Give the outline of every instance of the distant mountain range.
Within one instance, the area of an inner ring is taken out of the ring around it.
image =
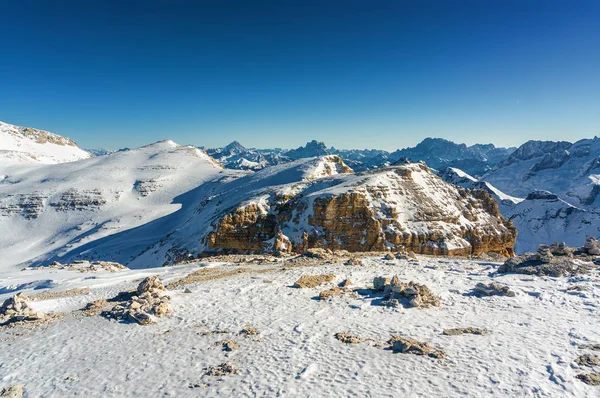
[[[600,236],[600,139],[596,137],[576,142],[529,141],[517,148],[498,148],[491,144],[466,145],[429,137],[414,147],[390,152],[373,149],[340,150],[315,140],[293,150],[247,148],[236,141],[222,148],[204,149],[180,145],[168,140],[133,149],[126,148],[115,152],[98,149],[86,151],[67,138],[40,130],[0,123],[0,247],[4,264],[46,263],[48,259],[103,257],[138,266],[173,263],[206,251],[250,252],[315,247],[352,250],[380,250],[405,246],[422,253],[474,253],[485,249],[507,253],[515,242],[513,225],[518,229],[515,251],[533,250],[541,243],[564,241],[570,245],[579,245],[587,235]],[[481,234],[487,236],[486,245],[481,244]],[[513,222],[509,225],[500,214]]]

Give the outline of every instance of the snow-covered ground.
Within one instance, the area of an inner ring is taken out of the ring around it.
[[[574,377],[589,370],[578,368],[574,359],[588,351],[577,347],[582,344],[600,343],[597,312],[600,301],[600,285],[597,272],[576,279],[495,274],[496,264],[453,258],[419,257],[420,264],[370,257],[360,266],[318,263],[308,266],[272,264],[270,272],[253,272],[266,269],[264,265],[212,263],[116,272],[87,272],[46,269],[3,273],[0,279],[0,300],[22,290],[27,294],[88,287],[91,294],[34,302],[35,309],[46,311],[72,311],[98,297],[113,297],[119,292],[134,288],[141,278],[158,274],[164,282],[172,282],[203,266],[251,270],[225,278],[199,282],[170,291],[174,313],[149,326],[110,321],[100,316],[83,317],[71,312],[59,321],[31,329],[0,328],[0,387],[23,383],[28,397],[219,396],[342,396],[513,397],[599,397],[600,389],[584,384]],[[391,276],[396,274],[404,281],[414,280],[427,285],[441,298],[441,308],[387,308],[379,305],[376,297],[346,294],[328,301],[316,301],[319,292],[348,278],[358,287],[368,287],[375,276]],[[394,333],[433,344],[447,351],[447,360],[436,360],[427,357],[394,353],[368,342],[348,346],[334,338],[336,332],[345,332],[384,342]],[[476,284],[493,280],[510,286],[516,297],[476,297],[469,293]],[[335,282],[313,289],[298,289],[290,287],[301,275],[336,274]],[[238,375],[218,377],[204,375],[207,367],[233,361],[240,370]],[[443,328],[474,327],[490,329],[489,335],[444,336]],[[217,342],[226,339],[236,339],[241,347],[236,352],[223,352]],[[247,324],[259,330],[258,336],[244,337],[237,334]],[[587,286],[587,291],[566,291],[575,284]],[[204,334],[216,330],[231,330],[228,334]],[[183,293],[187,286],[193,293]]]

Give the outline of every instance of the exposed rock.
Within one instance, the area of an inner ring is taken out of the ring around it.
[[[384,291],[385,287],[390,284],[391,280],[391,278],[381,277],[375,277],[373,281],[373,287],[375,291]]]
[[[600,374],[598,373],[589,373],[587,374],[578,374],[576,377],[580,380],[589,385],[596,386],[600,385]]]
[[[478,294],[488,296],[492,296],[496,295],[501,296],[514,297],[515,293],[507,286],[499,284],[495,282],[489,284],[479,283],[477,284],[473,291]]]
[[[234,340],[224,340],[218,343],[218,344],[222,346],[223,351],[228,351],[228,352],[237,350],[240,348],[239,347],[238,343]]]
[[[319,297],[320,300],[327,300],[332,298],[333,297],[337,296],[341,296],[344,291],[345,290],[339,287],[333,287],[333,288],[320,292]]]
[[[320,259],[324,260],[329,259],[332,257],[332,252],[322,248],[310,248],[312,249],[308,249],[302,254],[307,257],[316,259]]]
[[[22,384],[18,384],[13,386],[2,388],[0,391],[0,397],[13,398],[21,398],[23,397],[24,389],[24,385]]]
[[[556,242],[551,245],[550,246],[550,250],[553,256],[573,256],[574,249],[566,246],[565,242]]]
[[[445,359],[446,355],[444,351],[439,348],[430,345],[426,343],[396,335],[392,335],[392,338],[388,342],[394,353],[405,353],[419,355],[424,355],[438,359]]]
[[[257,335],[258,333],[257,329],[249,325],[246,325],[240,332],[240,334],[244,335],[249,336]]]
[[[162,291],[166,290],[164,286],[158,277],[159,276],[149,276],[142,281],[138,286],[137,291],[138,295],[148,292],[157,291]]]
[[[294,287],[299,288],[313,288],[326,283],[333,281],[336,275],[330,274],[325,274],[323,275],[304,275],[299,279],[295,282]]]
[[[358,336],[352,335],[348,333],[343,332],[339,332],[334,335],[336,339],[342,342],[342,343],[351,344],[357,344],[366,340],[366,339],[363,338]]]
[[[351,257],[343,264],[348,265],[363,265],[361,258],[356,256],[352,256],[354,257]]]
[[[583,354],[577,358],[575,362],[580,366],[585,366],[589,367],[600,366],[600,358],[594,355],[590,354]]]
[[[595,351],[600,351],[600,344],[587,344],[585,345],[579,345],[579,347],[577,348],[583,349],[587,349]]]
[[[384,256],[385,261],[386,260],[390,260],[389,261],[396,259],[396,258],[393,254],[389,253]]]
[[[341,282],[339,286],[342,287],[346,288],[352,285],[353,284],[351,280],[349,279],[345,279],[345,280]]]
[[[45,313],[34,311],[29,304],[30,300],[21,293],[17,293],[16,295],[4,301],[4,302],[0,308],[0,323],[3,324],[14,322],[27,321],[36,321],[45,317]]]
[[[454,336],[458,335],[467,334],[482,335],[491,333],[488,331],[490,330],[471,327],[470,327],[465,328],[444,329],[443,332],[444,335]]]
[[[593,237],[588,236],[587,238],[586,236],[586,241],[584,246],[582,249],[583,252],[594,256],[600,255],[600,243]]]
[[[83,309],[83,313],[87,316],[94,316],[99,314],[108,306],[108,302],[104,299],[99,299],[91,302],[86,305]]]
[[[205,375],[210,376],[223,376],[234,375],[240,372],[239,371],[233,362],[227,362],[226,363],[222,363],[217,366],[212,367],[208,368],[208,369]]]
[[[537,255],[540,262],[547,264],[551,262],[554,256],[553,255],[549,246],[545,245],[540,245],[537,251]]]
[[[273,242],[284,236],[290,239],[294,252],[303,253],[315,248],[356,252],[407,250],[423,254],[438,255],[467,255],[485,252],[496,252],[506,255],[512,254],[517,231],[499,212],[497,203],[485,190],[468,190],[448,184],[438,177],[425,164],[411,163],[355,175],[344,174],[311,184],[292,182],[272,192],[248,189],[252,194],[233,207],[229,207],[211,226],[211,231],[204,239],[210,249],[237,253],[269,251]],[[310,226],[310,233],[300,230],[305,225]],[[310,184],[311,195],[303,194]],[[331,186],[339,188],[333,194]]]

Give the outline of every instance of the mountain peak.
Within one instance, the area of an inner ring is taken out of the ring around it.
[[[320,156],[329,155],[330,153],[325,144],[316,140],[312,140],[303,147],[302,146],[296,149],[292,149],[285,154],[292,160],[303,158],[313,157]]]

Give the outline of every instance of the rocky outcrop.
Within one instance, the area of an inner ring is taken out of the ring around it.
[[[154,323],[154,317],[164,317],[172,312],[171,306],[169,305],[170,297],[165,294],[165,288],[157,276],[151,276],[144,279],[139,285],[136,291],[137,295],[133,295],[130,299],[119,303],[110,310],[103,313],[105,317],[110,319],[134,321],[141,325],[148,325]],[[92,307],[87,310],[93,310]]]
[[[19,293],[14,296],[6,300],[5,301],[0,308],[0,324],[23,321],[36,321],[44,318],[44,313],[36,311],[29,306],[30,300],[21,293]]]
[[[396,274],[392,279],[381,277],[376,277],[373,282],[375,290],[379,291],[383,290],[384,305],[394,307],[399,307],[404,301],[407,307],[420,307],[427,308],[440,306],[440,301],[427,286],[412,281],[408,283],[402,282]]]
[[[310,184],[288,186],[285,191],[295,194],[271,192],[265,202],[265,194],[255,200],[251,198],[221,217],[207,239],[209,249],[231,252],[255,252],[277,250],[273,242],[284,242],[277,245],[287,247],[288,240],[297,253],[312,248],[358,252],[398,250],[409,250],[415,253],[435,255],[467,255],[494,252],[508,256],[512,254],[517,231],[499,212],[497,203],[485,190],[468,190],[445,183],[423,164],[407,164],[373,172],[334,177]]]
[[[387,341],[394,353],[404,353],[418,355],[422,355],[437,359],[446,359],[446,353],[442,349],[430,345],[430,344],[416,340],[396,335],[393,335],[391,339]]]
[[[566,276],[570,276],[584,273],[588,273],[593,266],[590,262],[596,259],[597,253],[600,253],[600,245],[594,237],[588,237],[584,246],[578,249],[573,247],[568,247],[564,242],[554,243],[551,245],[540,245],[535,253],[530,252],[509,258],[498,268],[498,272],[503,273],[516,273],[534,275],[547,275],[555,277]]]

